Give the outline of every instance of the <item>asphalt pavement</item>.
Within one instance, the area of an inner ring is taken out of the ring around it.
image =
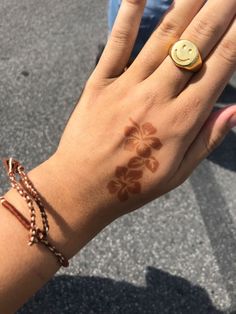
[[[143,314],[147,313],[170,314],[217,314],[236,313],[236,132],[232,130],[222,145],[205,161],[199,166],[190,179],[177,189],[137,211],[118,220],[104,230],[76,256],[72,259],[70,268],[62,270],[21,309],[18,314],[65,314],[69,313],[90,314],[94,313],[111,314]],[[106,41],[107,34],[106,17],[106,0],[49,0],[34,1],[28,0],[2,0],[0,4],[0,140],[0,157],[13,156],[20,160],[30,169],[49,157],[56,147],[65,124],[93,67],[98,44]],[[216,106],[221,107],[236,101],[236,77]],[[0,193],[7,189],[8,185],[3,169],[0,174],[1,184]]]

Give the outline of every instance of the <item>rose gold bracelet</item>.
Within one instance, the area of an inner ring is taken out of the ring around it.
[[[43,244],[54,254],[58,261],[61,266],[68,267],[69,265],[68,259],[61,253],[48,241],[47,236],[49,230],[49,226],[46,211],[40,196],[30,180],[24,171],[24,167],[17,161],[11,158],[3,161],[7,171],[12,187],[18,191],[18,192],[23,198],[25,200],[30,211],[30,222],[11,204],[3,197],[0,198],[2,205],[12,213],[21,223],[26,229],[30,231],[30,240],[28,244],[31,246],[32,245],[39,242]],[[34,206],[33,199],[38,206],[40,210],[43,226],[43,230],[42,230],[36,226],[36,214]],[[22,186],[16,179],[17,173],[21,177]]]
[[[37,192],[32,183],[27,176],[24,171],[24,167],[17,161],[12,158],[3,160],[3,165],[4,163],[12,187],[17,190],[17,191],[23,198],[25,200],[30,211],[30,223],[31,227],[30,232],[30,238],[29,245],[31,245],[35,242],[36,238],[36,213],[34,207],[33,201],[32,201],[31,197],[34,199],[40,210],[43,226],[43,233],[46,235],[49,229],[46,211],[40,198]],[[17,173],[19,175],[23,184],[21,185],[19,181],[18,183],[16,177]]]
[[[58,261],[58,262],[61,266],[68,267],[69,265],[68,259],[61,253],[52,245],[50,243],[45,236],[42,231],[38,228],[37,229],[36,237],[38,241],[39,242],[45,245],[56,257]],[[26,228],[24,229],[30,230],[31,226],[30,227],[30,222],[25,218],[23,214],[22,214],[10,203],[3,197],[0,197],[0,201],[5,208],[16,217],[21,224]]]
[[[30,222],[25,218],[23,214],[22,214],[11,204],[2,196],[1,198],[0,196],[0,201],[4,207],[16,217],[27,230],[30,230]]]

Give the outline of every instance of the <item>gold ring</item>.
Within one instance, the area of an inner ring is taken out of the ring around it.
[[[171,46],[170,51],[169,49],[169,54],[171,58],[177,67],[188,70],[189,71],[195,72],[199,71],[202,66],[202,60],[201,55],[198,48],[195,44],[188,40],[179,40]]]

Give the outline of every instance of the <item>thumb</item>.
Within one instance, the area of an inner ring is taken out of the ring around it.
[[[212,113],[204,125],[196,138],[187,151],[181,164],[175,176],[176,181],[173,185],[177,186],[186,180],[192,172],[202,160],[206,158],[216,147],[218,147],[228,133],[232,128],[236,127],[236,105],[232,106],[224,108]]]

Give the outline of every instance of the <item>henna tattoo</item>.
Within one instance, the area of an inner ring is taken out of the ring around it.
[[[151,123],[146,123],[144,124],[140,127],[137,123],[130,119],[133,124],[134,125],[130,127],[126,127],[125,132],[125,140],[124,149],[127,150],[132,151],[136,150],[137,154],[142,157],[147,158],[151,156],[152,150],[153,149],[158,149],[161,147],[161,143],[159,139],[158,138],[153,136],[157,131],[152,125]]]
[[[129,194],[137,194],[141,192],[141,184],[136,180],[138,180],[142,177],[143,173],[142,171],[134,170],[130,170],[126,167],[117,167],[116,170],[115,174],[116,178],[114,180],[110,181],[108,185],[108,189],[111,194],[117,193],[117,195],[120,200],[121,201],[125,201],[129,198]]]
[[[155,157],[152,156],[148,158],[136,157],[131,158],[128,164],[128,167],[132,169],[141,168],[141,167],[145,167],[153,173],[157,171],[159,164]]]
[[[162,146],[161,142],[158,138],[154,136],[157,131],[155,127],[150,123],[146,123],[140,126],[134,121],[131,118],[132,126],[126,127],[124,134],[125,138],[124,145],[124,149],[128,151],[136,151],[137,156],[133,156],[129,161],[126,167],[122,167],[118,166],[115,172],[115,178],[108,183],[107,188],[111,194],[117,194],[117,196],[120,201],[124,201],[128,200],[130,194],[137,194],[141,193],[141,184],[138,180],[142,179],[144,169],[146,168],[153,173],[155,173],[159,167],[159,163],[156,158],[152,154],[153,150],[159,150]]]

